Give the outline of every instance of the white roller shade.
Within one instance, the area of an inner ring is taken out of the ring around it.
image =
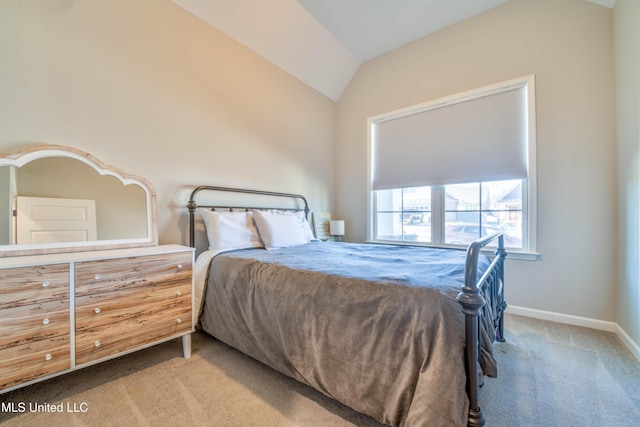
[[[526,81],[470,95],[457,96],[429,103],[399,112],[370,119],[371,127],[371,168],[373,190],[484,181],[526,178],[528,161],[528,95]]]

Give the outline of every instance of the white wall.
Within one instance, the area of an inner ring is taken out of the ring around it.
[[[112,0],[106,1],[42,0],[3,0],[0,4],[0,151],[5,152],[30,144],[52,143],[71,146],[89,152],[105,163],[145,178],[154,185],[158,195],[159,239],[161,243],[187,243],[186,201],[193,186],[201,184],[236,186],[306,194],[314,209],[330,210],[334,183],[333,159],[335,103],[168,0]]]
[[[513,305],[615,322],[616,286],[616,171],[612,10],[581,0],[512,0],[503,5],[365,63],[348,86],[339,102],[337,115],[336,190],[337,214],[347,222],[347,240],[363,242],[366,237],[367,117],[529,74],[536,75],[538,190],[538,247],[541,257],[536,261],[508,260],[507,265],[507,302]]]
[[[636,343],[640,343],[640,24],[640,3],[636,0],[617,0],[614,11],[614,27],[617,107],[618,167],[619,257],[619,282],[617,303],[618,323]]]

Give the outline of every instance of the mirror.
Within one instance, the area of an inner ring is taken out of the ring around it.
[[[156,212],[156,195],[151,184],[142,178],[127,174],[118,169],[104,164],[89,154],[73,148],[53,145],[33,147],[16,153],[0,155],[0,256],[9,256],[157,245]]]

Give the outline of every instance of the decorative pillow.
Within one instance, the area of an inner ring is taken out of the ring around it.
[[[255,224],[252,212],[219,212],[206,210],[202,209],[201,213],[205,224],[210,250],[231,250],[236,249],[259,248],[264,247]]]
[[[279,248],[305,244],[310,243],[305,234],[296,215],[291,215],[255,210],[253,212],[255,222],[262,240],[267,249]]]

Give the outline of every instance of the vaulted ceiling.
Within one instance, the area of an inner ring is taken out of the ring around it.
[[[254,51],[336,102],[359,67],[363,62],[415,40],[505,3],[511,0],[172,0],[172,1]],[[607,7],[613,7],[616,0],[586,0]]]

